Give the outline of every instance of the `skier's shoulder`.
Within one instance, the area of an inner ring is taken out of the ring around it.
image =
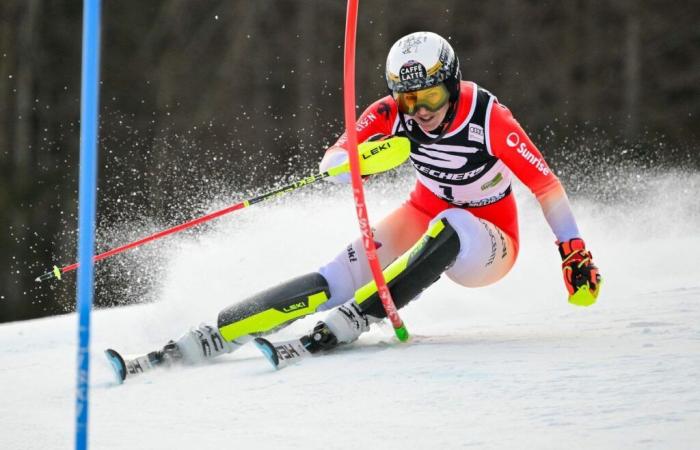
[[[460,101],[470,103],[475,100],[480,101],[488,102],[493,99],[494,104],[500,104],[497,97],[489,90],[473,81],[465,80],[460,81]]]
[[[362,141],[372,135],[377,133],[390,134],[391,129],[397,115],[397,108],[391,96],[386,96],[377,100],[368,106],[357,121],[357,130],[359,133],[358,138]]]
[[[397,113],[397,109],[396,104],[391,95],[387,95],[375,101],[367,107],[363,115],[372,115],[375,119],[380,119],[386,122],[391,122]]]
[[[459,101],[457,107],[456,115],[450,131],[453,131],[464,128],[467,122],[473,123],[472,130],[476,127],[489,127],[489,117],[496,105],[499,105],[498,100],[492,93],[475,82],[466,80],[460,81]]]
[[[512,113],[506,105],[500,102],[497,96],[493,94],[490,90],[472,81],[462,81],[460,92],[461,98],[460,100],[466,103],[470,102],[479,103],[486,107],[490,105],[490,113],[489,121],[492,126],[499,126],[505,122],[516,121]]]

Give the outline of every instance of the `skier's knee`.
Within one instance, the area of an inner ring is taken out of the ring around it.
[[[449,223],[459,239],[459,255],[461,256],[469,252],[474,234],[480,225],[478,218],[471,213],[463,209],[455,208],[450,208],[440,213],[430,221],[431,226],[441,220],[445,220]]]
[[[470,287],[478,287],[490,284],[500,279],[508,272],[515,262],[516,250],[513,240],[492,223],[486,220],[479,218],[464,210],[453,208],[442,212],[434,220],[447,220],[454,229],[459,238],[460,248],[454,264],[446,271],[446,275],[453,281],[463,286]]]
[[[319,306],[318,311],[328,310],[336,307],[344,303],[353,296],[355,290],[355,286],[351,270],[347,262],[348,257],[347,252],[343,252],[330,262],[319,269],[319,273],[327,280],[330,294],[328,301]]]

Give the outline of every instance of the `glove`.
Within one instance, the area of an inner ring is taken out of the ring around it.
[[[319,165],[320,172],[325,172],[334,167],[344,164],[348,159],[348,155],[344,148],[337,147],[336,148],[329,150],[322,159]],[[327,178],[326,180],[336,184],[349,184],[351,181],[351,175],[349,172],[345,172],[339,175]]]
[[[596,302],[602,280],[600,275],[598,269],[592,261],[592,254],[585,248],[585,244],[583,240],[579,238],[575,238],[565,242],[558,242],[559,252],[562,258],[562,269],[565,284],[569,293],[569,302],[576,305],[583,306],[589,306]]]

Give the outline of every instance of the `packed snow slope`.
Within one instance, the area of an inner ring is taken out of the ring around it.
[[[406,344],[397,343],[389,326],[375,328],[356,343],[329,354],[275,372],[252,345],[206,366],[157,371],[116,386],[101,351],[108,346],[133,354],[153,350],[199,322],[215,323],[218,310],[259,290],[318,267],[341,250],[358,231],[349,189],[323,186],[225,217],[196,237],[171,237],[159,271],[162,280],[154,289],[157,302],[94,312],[93,322],[90,428],[91,449],[228,449],[332,448],[436,449],[441,448],[516,449],[700,449],[700,201],[698,197],[700,177],[672,174],[636,181],[626,200],[598,206],[594,200],[575,199],[573,204],[581,228],[606,281],[597,304],[586,309],[567,304],[554,239],[532,195],[518,188],[523,248],[516,268],[501,282],[488,288],[466,289],[442,279],[401,312],[413,338]],[[0,326],[0,449],[68,449],[73,445],[77,319],[72,315]],[[376,220],[401,202],[412,181],[407,178],[392,187],[378,179],[368,183],[370,218]],[[276,336],[282,338],[304,333],[320,316],[300,320]]]

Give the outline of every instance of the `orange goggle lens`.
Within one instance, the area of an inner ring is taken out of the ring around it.
[[[446,104],[449,99],[449,92],[444,84],[439,85],[417,91],[398,93],[393,93],[394,98],[400,111],[405,114],[414,115],[421,106],[432,112],[436,112]]]

